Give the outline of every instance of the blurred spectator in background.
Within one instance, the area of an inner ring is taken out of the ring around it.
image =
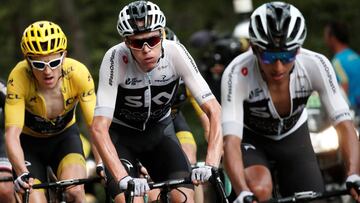
[[[242,47],[242,43],[238,39],[230,37],[220,38],[213,42],[208,52],[205,53],[203,59],[203,64],[206,68],[203,72],[203,76],[218,101],[221,102],[221,80],[223,72],[225,68],[234,58],[248,49],[248,47]]]
[[[358,82],[360,79],[360,59],[358,54],[353,50],[349,46],[349,34],[347,26],[344,22],[333,21],[326,24],[324,31],[324,38],[327,45],[334,54],[332,61],[339,83],[347,94],[351,107],[355,110],[357,115],[359,115],[360,103],[360,85]]]

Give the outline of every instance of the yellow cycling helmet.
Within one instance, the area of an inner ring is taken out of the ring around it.
[[[45,55],[62,51],[65,51],[67,47],[67,39],[65,35],[61,29],[58,25],[52,22],[48,21],[37,21],[26,28],[23,34],[21,42],[21,48],[24,56],[31,55]]]

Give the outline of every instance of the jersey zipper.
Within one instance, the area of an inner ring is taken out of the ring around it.
[[[148,103],[149,101],[148,110],[148,114],[146,119],[143,124],[143,130],[145,130],[146,126],[147,123],[151,115],[151,97],[152,99],[151,90],[151,78],[149,74],[150,73],[146,73],[147,78],[148,82],[148,93],[149,91],[148,99],[149,97]]]
[[[282,118],[278,119],[280,120],[278,127],[278,136],[282,135],[281,134],[282,129],[284,124],[283,123],[283,119]]]

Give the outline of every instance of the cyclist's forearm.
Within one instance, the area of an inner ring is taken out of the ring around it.
[[[224,140],[224,157],[223,161],[224,167],[228,176],[229,176],[232,186],[233,187],[236,194],[237,195],[238,195],[243,191],[245,190],[250,191],[246,183],[244,168],[240,146],[240,142],[237,137],[231,136],[226,136]]]
[[[221,113],[220,115],[221,110],[220,106],[217,101],[214,99],[209,101],[202,105],[202,107],[208,118],[209,118],[210,128],[208,140],[207,153],[205,162],[208,166],[209,165],[217,167],[219,164],[221,159],[223,147],[223,142],[221,132],[221,123],[220,121],[221,117]]]
[[[98,152],[102,160],[106,167],[110,172],[113,176],[116,181],[118,181],[122,178],[127,175],[127,173],[121,163],[115,148],[110,138],[110,136],[108,132],[108,125],[103,123],[104,124],[95,124],[97,123],[101,123],[101,121],[98,122],[95,116],[94,120],[92,128],[91,127],[92,140],[95,145]]]
[[[21,129],[16,127],[10,127],[6,129],[5,133],[6,139],[5,138],[6,149],[7,155],[9,159],[16,174],[19,175],[25,172],[29,172],[25,164],[24,153],[22,147],[21,148],[20,137]]]
[[[204,112],[203,114],[199,116],[199,119],[203,128],[204,132],[204,136],[206,141],[208,141],[209,134],[210,130],[210,125],[209,120],[206,114]]]
[[[339,141],[343,157],[344,157],[346,169],[347,169],[347,174],[349,175],[354,174],[358,174],[359,172],[359,158],[360,160],[359,152],[360,154],[359,145],[359,141],[357,138],[355,129],[353,125],[352,121],[341,121],[336,127],[336,129],[339,135]]]
[[[99,164],[97,163],[102,163],[102,160],[100,155],[94,143],[95,142],[91,142],[92,152],[93,155],[96,163]]]

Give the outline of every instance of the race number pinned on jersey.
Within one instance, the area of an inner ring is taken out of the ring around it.
[[[248,68],[247,67],[243,67],[241,70],[241,73],[245,76],[249,75],[248,74]]]

